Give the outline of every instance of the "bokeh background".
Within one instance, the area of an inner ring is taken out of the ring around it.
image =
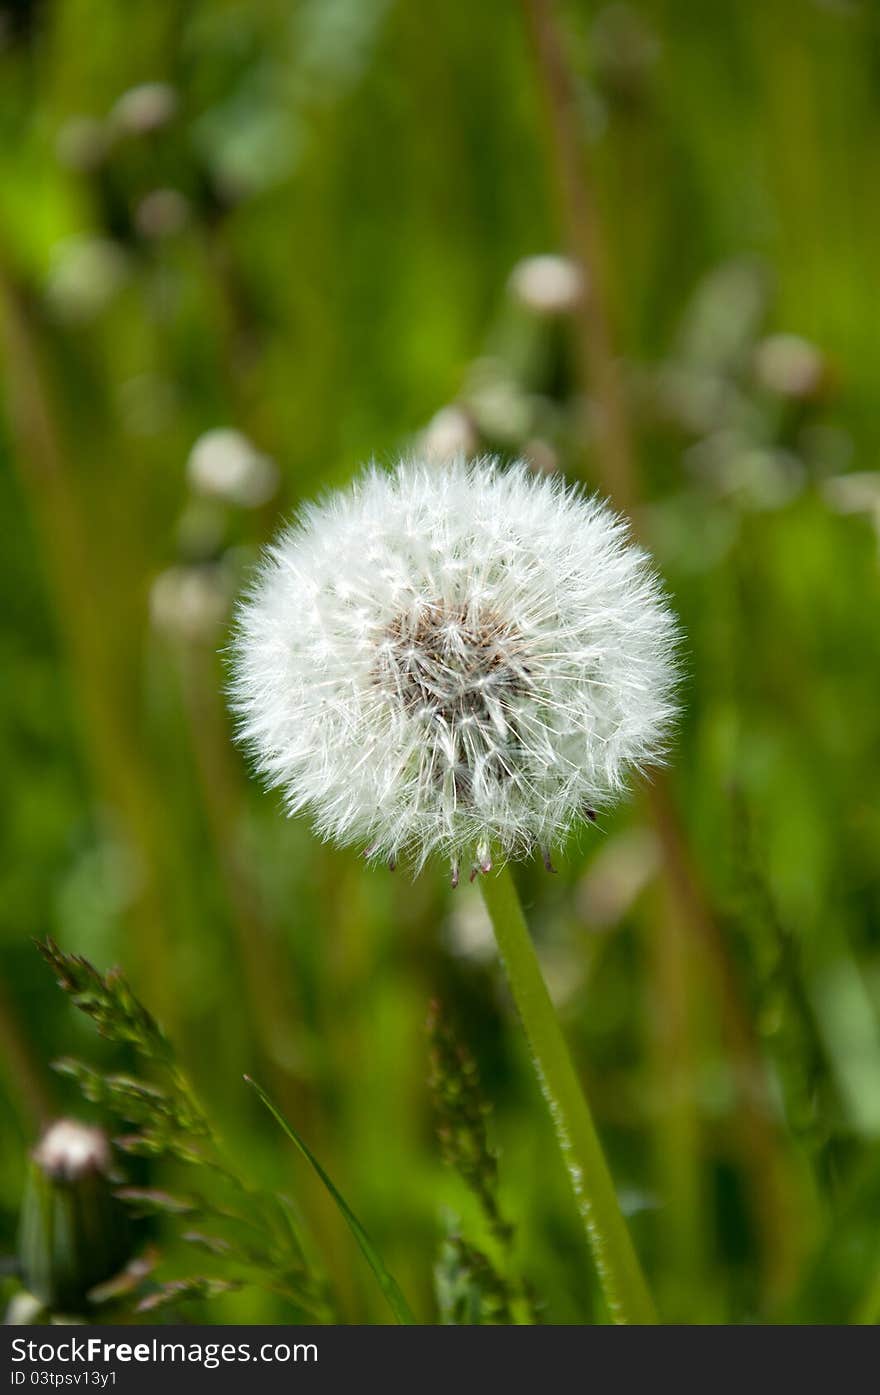
[[[439,1320],[434,1264],[450,1231],[492,1256],[493,1238],[435,1136],[425,1019],[436,998],[479,1064],[519,1273],[527,1276],[545,1322],[601,1322],[603,1311],[552,1133],[499,975],[477,889],[449,890],[443,869],[386,875],[318,842],[256,785],[229,737],[223,655],[231,607],[264,541],[300,501],[347,480],[364,460],[490,449],[614,492],[657,558],[685,630],[683,713],[670,772],[560,852],[556,877],[526,865],[518,873],[536,939],[654,1290],[667,1321],[876,1322],[880,1313],[880,625],[876,271],[880,194],[880,14],[870,2],[637,0],[625,5],[376,0],[210,0],[130,6],[107,0],[1,0],[0,14],[0,440],[3,859],[0,874],[0,1249],[14,1254],[28,1153],[45,1122],[63,1112],[115,1127],[49,1067],[63,1053],[117,1068],[121,1060],[68,1005],[30,942],[47,934],[104,968],[117,962],[172,1036],[209,1113],[249,1179],[295,1195],[345,1321],[386,1322],[383,1298],[326,1193],[240,1081],[248,1070],[271,1089],[359,1214],[422,1322]],[[289,1319],[280,1300],[253,1287],[170,1313],[211,1322]],[[152,1223],[164,1276],[195,1272],[178,1225]],[[632,478],[621,481],[613,437],[631,437]],[[174,1168],[157,1163],[140,1180],[174,1187]]]

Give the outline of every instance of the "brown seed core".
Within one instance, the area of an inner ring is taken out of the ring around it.
[[[514,628],[490,611],[477,611],[465,605],[454,607],[433,603],[422,606],[416,614],[399,616],[387,627],[376,670],[376,680],[396,697],[406,711],[445,722],[450,728],[463,723],[490,723],[500,736],[512,699],[524,695],[530,686],[525,642]]]

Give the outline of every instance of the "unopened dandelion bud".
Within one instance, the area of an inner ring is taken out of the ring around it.
[[[86,1310],[89,1290],[115,1273],[124,1261],[129,1244],[124,1208],[113,1195],[109,1144],[102,1130],[63,1118],[51,1125],[33,1152],[22,1212],[19,1252],[20,1269],[26,1288],[51,1311],[76,1313]]]
[[[661,758],[674,705],[676,625],[649,562],[610,509],[553,476],[535,474],[522,462],[505,471],[491,458],[469,463],[461,459],[446,464],[409,460],[387,474],[371,468],[350,489],[308,509],[271,549],[239,615],[234,646],[233,700],[241,733],[268,784],[282,789],[289,812],[310,811],[322,836],[366,850],[378,862],[408,854],[418,868],[433,853],[447,857],[454,872],[485,874],[502,858],[558,845],[586,809],[602,808],[622,792],[632,771]]]
[[[55,246],[45,292],[49,307],[58,319],[70,323],[82,323],[93,319],[105,310],[129,278],[130,268],[124,249],[111,239],[102,237],[78,237],[64,240]]]
[[[543,254],[524,259],[515,266],[510,278],[510,290],[515,299],[526,309],[536,315],[552,317],[569,314],[576,309],[586,293],[586,279],[582,268],[572,259],[556,254]]]
[[[150,618],[155,629],[171,638],[193,642],[213,642],[228,613],[230,598],[225,569],[215,564],[168,567],[156,577],[150,590]]]
[[[114,105],[109,118],[112,126],[121,133],[134,136],[150,134],[165,127],[176,115],[178,107],[177,93],[171,85],[163,82],[148,82],[132,88],[123,93]]]
[[[177,190],[161,188],[147,193],[137,206],[134,217],[137,229],[141,236],[150,240],[158,240],[175,235],[186,226],[190,215],[190,207],[187,198]]]
[[[469,408],[479,432],[485,438],[514,444],[522,441],[533,429],[533,404],[519,384],[510,377],[506,368],[493,359],[477,360],[472,367],[468,389]]]
[[[56,139],[55,148],[56,157],[62,166],[80,173],[89,173],[100,167],[107,155],[110,143],[109,136],[105,123],[96,118],[88,116],[75,116],[67,120],[59,129]]]
[[[822,491],[826,500],[835,511],[841,513],[864,513],[873,514],[880,520],[880,472],[870,471],[858,471],[832,477],[823,482]]]
[[[557,452],[549,442],[541,438],[536,437],[528,441],[523,448],[523,457],[532,469],[539,472],[550,474],[558,469],[559,463]]]
[[[34,1295],[23,1290],[12,1295],[3,1317],[4,1326],[27,1325],[32,1325],[45,1320],[46,1312],[44,1304]]]
[[[798,401],[808,401],[820,395],[827,382],[827,367],[825,359],[819,349],[802,337],[792,334],[775,334],[763,340],[755,350],[754,362],[757,379],[766,390],[778,396]]]
[[[428,458],[443,461],[460,456],[471,457],[476,453],[479,443],[478,433],[471,414],[458,404],[450,404],[440,409],[430,421],[422,436],[422,449]]]
[[[279,473],[274,461],[264,455],[239,431],[229,428],[216,428],[205,433],[194,443],[187,464],[187,473],[190,485],[196,492],[247,508],[256,508],[269,501],[278,489]]]

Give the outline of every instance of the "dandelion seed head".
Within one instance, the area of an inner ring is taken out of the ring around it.
[[[85,323],[94,319],[106,310],[130,277],[131,267],[124,249],[109,237],[85,236],[65,239],[55,245],[45,288],[45,295],[52,314],[60,321],[71,324]]]
[[[560,842],[576,822],[621,794],[632,771],[661,758],[674,706],[676,624],[645,554],[629,540],[625,524],[603,504],[520,463],[506,470],[489,458],[468,463],[461,457],[449,463],[406,461],[389,473],[370,468],[349,488],[308,509],[271,549],[237,618],[232,695],[241,733],[267,783],[282,790],[289,812],[310,811],[322,836],[344,844],[362,842],[371,857],[393,860],[408,853],[419,867],[434,852],[477,868],[491,863],[490,848],[512,857]]]
[[[145,83],[127,90],[119,97],[111,111],[109,120],[112,127],[127,135],[146,135],[159,130],[168,124],[177,113],[179,104],[177,91],[169,84],[157,81]]]
[[[235,429],[223,427],[208,430],[194,443],[187,462],[187,473],[190,484],[195,491],[206,496],[220,498],[241,507],[254,508],[262,506],[276,493],[279,483],[279,471],[273,460],[258,451],[248,438]]]
[[[569,258],[556,254],[541,254],[524,259],[514,267],[510,280],[510,289],[515,299],[532,313],[542,316],[555,316],[571,313],[585,296],[586,282],[582,268]]]
[[[797,334],[780,333],[771,335],[759,343],[754,354],[755,373],[761,386],[778,396],[795,400],[810,400],[820,395],[827,376],[827,366],[823,354],[811,343]]]

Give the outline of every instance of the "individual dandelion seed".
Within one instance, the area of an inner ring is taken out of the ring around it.
[[[495,459],[443,463],[407,460],[388,473],[371,467],[348,489],[308,508],[271,549],[239,613],[233,648],[233,700],[240,731],[267,783],[281,790],[290,813],[309,809],[322,836],[343,844],[361,843],[370,859],[410,857],[418,868],[435,852],[450,859],[455,883],[461,867],[488,872],[494,856],[521,856],[563,841],[573,825],[621,794],[632,771],[661,759],[674,706],[676,624],[647,558],[609,507],[552,477],[537,476],[521,462],[505,470]]]

